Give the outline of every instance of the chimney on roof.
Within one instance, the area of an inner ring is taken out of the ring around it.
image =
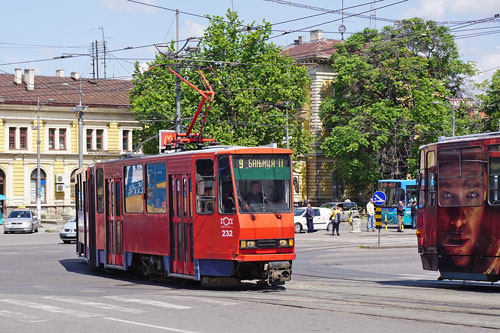
[[[79,72],[71,72],[71,78],[74,80],[78,80],[80,79],[80,75]]]
[[[56,71],[56,77],[64,77],[64,69],[59,69],[57,70]]]
[[[16,68],[15,71],[14,79],[14,83],[17,85],[21,85],[22,83],[22,70],[20,68]]]
[[[298,36],[298,44],[300,45],[305,43],[306,37],[301,35],[302,36]]]
[[[323,31],[321,30],[314,30],[310,32],[310,38],[311,42],[313,41],[317,41],[323,39],[323,35],[322,37]]]
[[[35,78],[34,73],[34,69],[25,69],[24,72],[24,82],[26,85],[26,89],[31,91],[34,90],[34,80]]]

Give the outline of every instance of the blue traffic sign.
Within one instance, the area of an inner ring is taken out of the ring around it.
[[[373,198],[375,204],[379,206],[384,204],[386,200],[386,196],[384,192],[380,191],[378,191],[374,193],[372,198]]]

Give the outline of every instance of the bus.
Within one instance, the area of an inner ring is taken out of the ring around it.
[[[412,227],[411,216],[411,206],[412,202],[417,200],[417,184],[416,180],[378,180],[378,191],[383,192],[386,196],[386,200],[384,204],[380,206],[382,209],[382,223],[389,225],[397,225],[397,216],[396,212],[399,201],[402,201],[405,207],[405,214],[403,220],[403,225]]]
[[[455,137],[441,138],[437,142],[420,147],[420,161],[418,191],[417,235],[418,249],[424,270],[440,271],[439,279],[487,281],[496,282],[500,277],[500,132]]]

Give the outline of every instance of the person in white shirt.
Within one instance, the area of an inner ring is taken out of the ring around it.
[[[373,198],[370,198],[370,201],[368,202],[366,206],[367,220],[367,231],[369,231],[371,229],[373,233],[375,230],[375,222],[374,218],[375,214],[375,210],[373,200]]]

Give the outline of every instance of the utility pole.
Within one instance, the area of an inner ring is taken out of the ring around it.
[[[40,143],[41,145],[40,136],[40,111],[41,107],[40,103],[40,99],[38,98],[37,121],[37,177],[36,196],[37,218],[38,225],[40,225],[41,217],[41,183],[40,162]]]
[[[176,111],[175,130],[176,134],[180,133],[182,129],[181,126],[181,115],[180,104],[181,100],[180,95],[180,79],[177,75],[176,78]],[[176,52],[179,52],[179,11],[180,10],[176,9]],[[176,71],[179,75],[180,73],[180,67],[176,65]]]
[[[79,150],[79,155],[78,164],[79,168],[83,168],[83,116],[82,95],[82,82],[80,77],[80,88],[79,93],[80,91],[79,105],[77,106],[78,118],[78,130],[79,138],[78,136],[79,144],[78,142]]]
[[[452,137],[456,136],[455,135],[455,97],[453,97],[452,100],[452,109],[453,107],[452,112]]]
[[[286,148],[289,149],[289,130],[288,113],[288,107],[285,108],[286,114]]]
[[[80,87],[79,89],[74,87],[67,83],[63,83],[62,85],[65,86],[78,90],[79,90],[79,104],[72,110],[76,112],[77,112],[78,120],[78,154],[79,152],[78,161],[78,167],[81,168],[83,167],[83,112],[88,109],[82,105],[82,98],[83,94],[82,89],[82,82],[80,77]]]

